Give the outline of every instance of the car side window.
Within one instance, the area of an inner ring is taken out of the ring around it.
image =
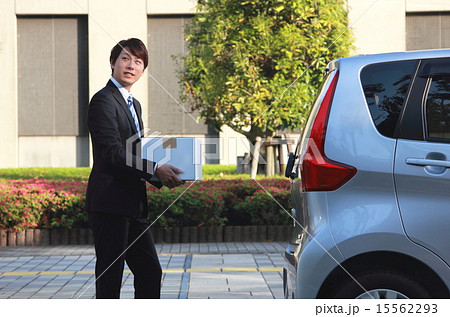
[[[413,60],[405,61],[373,64],[365,67],[361,70],[361,81],[364,93],[372,119],[378,131],[383,135],[387,137],[394,137],[394,135],[399,117],[405,102],[409,87],[416,68],[418,61]]]
[[[428,91],[425,100],[426,133],[427,140],[434,141],[432,140],[450,142],[450,74],[445,75],[438,75],[429,78]]]

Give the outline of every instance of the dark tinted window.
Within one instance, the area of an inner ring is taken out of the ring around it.
[[[364,92],[373,121],[379,132],[383,135],[389,137],[393,137],[399,116],[406,99],[407,92],[418,61],[402,61],[400,62],[395,62],[375,64],[367,66],[361,71],[361,80]]]
[[[446,139],[450,139],[450,75],[432,76],[426,100],[426,117],[428,137],[433,138]]]

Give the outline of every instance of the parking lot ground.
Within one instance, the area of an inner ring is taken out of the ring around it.
[[[156,246],[163,271],[161,297],[165,299],[249,299],[253,298],[264,299],[283,298],[282,275],[284,243],[274,242],[228,242],[220,243],[158,244]],[[94,298],[95,294],[94,270],[95,266],[95,253],[92,245],[31,247],[12,247],[0,248],[0,299],[14,298],[18,299],[39,298],[43,299],[60,298]],[[134,298],[133,276],[128,267],[125,267],[121,298]]]

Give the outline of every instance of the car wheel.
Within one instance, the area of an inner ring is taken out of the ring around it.
[[[371,271],[369,272],[360,273],[353,277],[358,281],[358,283],[352,279],[347,280],[341,284],[337,285],[331,293],[330,298],[375,299],[395,299],[418,298],[431,298],[431,296],[427,290],[412,278],[399,272],[393,271]]]

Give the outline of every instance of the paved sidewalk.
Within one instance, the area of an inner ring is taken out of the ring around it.
[[[227,243],[164,244],[156,245],[163,271],[162,286],[162,298],[170,299],[221,298],[283,298],[282,279],[283,255],[285,244],[276,242],[253,242],[243,243],[229,242]],[[0,248],[0,299],[11,298],[93,298],[95,290],[94,281],[95,253],[92,245],[77,246],[29,247],[12,247]],[[133,276],[127,266],[125,268],[121,298],[134,298]]]

